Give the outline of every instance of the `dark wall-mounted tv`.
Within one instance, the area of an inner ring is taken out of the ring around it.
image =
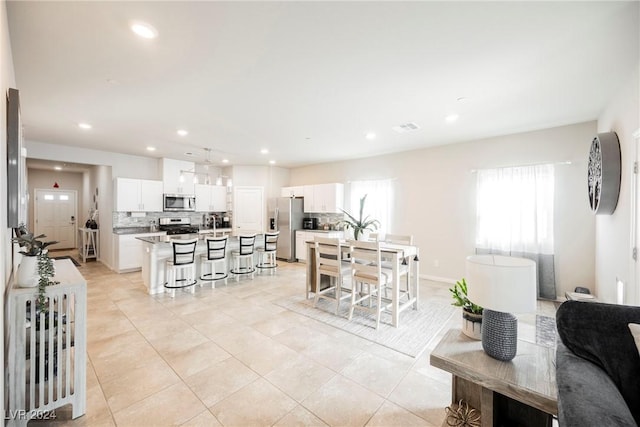
[[[24,177],[21,177],[21,132],[20,117],[19,94],[19,90],[10,88],[7,93],[7,116],[6,118],[7,130],[7,214],[8,228],[14,228],[18,226],[20,221],[21,197],[21,181]]]

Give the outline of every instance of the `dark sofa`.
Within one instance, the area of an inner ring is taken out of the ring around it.
[[[626,306],[593,302],[567,301],[560,306],[556,315],[558,333],[561,340],[558,344],[556,356],[556,375],[558,391],[558,410],[559,426],[564,427],[574,426],[579,427],[630,426],[637,427],[640,422],[640,356],[627,323],[640,323],[640,307]]]

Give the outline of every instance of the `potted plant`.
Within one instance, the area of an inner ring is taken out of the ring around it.
[[[460,281],[457,281],[453,287],[449,289],[454,300],[452,305],[462,307],[462,332],[471,338],[479,340],[481,339],[481,328],[483,308],[480,306],[470,301],[467,295],[467,285],[466,281],[463,277]]]
[[[59,242],[55,241],[46,241],[40,240],[47,236],[43,234],[36,236],[28,231],[25,225],[21,224],[15,231],[16,236],[11,240],[23,248],[20,252],[23,256],[19,266],[16,281],[17,285],[23,287],[33,287],[38,286],[39,290],[37,309],[46,312],[46,286],[55,283],[51,279],[54,275],[53,261],[49,257],[47,247]]]
[[[367,194],[366,194],[360,199],[360,203],[359,216],[357,220],[355,217],[343,210],[341,211],[349,218],[341,220],[338,224],[344,225],[346,229],[352,228],[354,233],[354,239],[359,241],[359,237],[363,235],[365,230],[377,230],[380,225],[379,221],[374,219],[370,219],[369,216],[363,217],[364,209],[364,205],[366,200]]]

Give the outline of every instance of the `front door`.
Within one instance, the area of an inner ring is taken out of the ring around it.
[[[250,233],[263,233],[264,229],[263,225],[264,217],[263,187],[234,187],[234,194],[233,227],[235,235]]]
[[[35,189],[34,214],[34,231],[35,235],[43,234],[47,236],[46,241],[54,240],[60,242],[56,244],[49,246],[48,249],[68,249],[76,247],[76,221],[77,215],[76,194],[76,190],[59,190]]]

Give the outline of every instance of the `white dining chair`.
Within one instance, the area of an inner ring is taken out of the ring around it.
[[[411,297],[410,274],[409,264],[410,260],[405,257],[400,265],[399,275],[401,279],[404,275],[404,280],[401,280],[400,292],[406,294],[409,300]],[[385,234],[384,237],[384,243],[403,245],[407,245],[409,246],[413,245],[413,235]],[[382,264],[384,268],[391,268],[391,263],[383,261]]]
[[[336,304],[335,313],[338,314],[341,300],[349,298],[349,294],[342,295],[343,291],[351,292],[351,289],[344,287],[344,279],[349,276],[350,270],[350,264],[343,262],[339,238],[325,238],[316,236],[314,240],[316,281],[316,287],[313,305],[315,308],[320,298],[335,300]],[[321,288],[322,276],[329,277],[329,285],[323,289]]]
[[[348,319],[352,320],[353,314],[356,309],[372,313],[376,315],[376,329],[378,329],[382,312],[388,309],[390,305],[386,300],[383,304],[382,293],[386,287],[391,286],[392,276],[391,270],[382,267],[381,260],[380,242],[356,241],[349,241],[350,251],[352,290],[351,295],[351,301]]]

